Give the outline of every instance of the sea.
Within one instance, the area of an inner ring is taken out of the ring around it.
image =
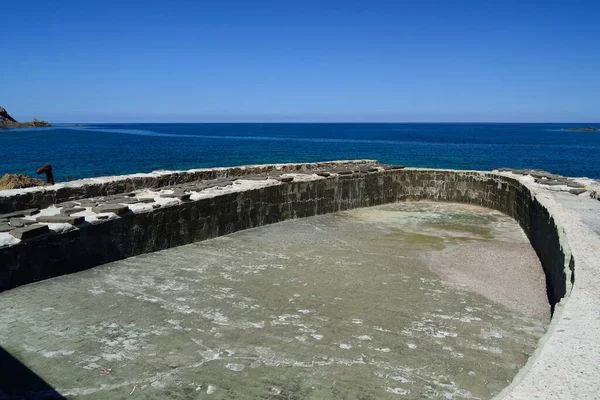
[[[181,170],[206,167],[353,159],[375,159],[382,163],[416,167],[488,170],[503,167],[542,169],[565,176],[600,178],[600,131],[565,131],[569,127],[582,127],[590,124],[478,123],[145,123],[111,124],[104,123],[79,126],[63,124],[50,128],[0,130],[0,173],[19,173],[34,176],[36,168],[51,163],[56,181],[161,170]]]

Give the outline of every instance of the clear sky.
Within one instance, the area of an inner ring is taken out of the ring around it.
[[[126,0],[4,0],[0,6],[0,104],[21,121],[36,117],[56,122],[265,121],[378,121],[403,122],[484,121],[595,122],[600,120],[600,1],[515,0],[415,0],[411,1],[247,0],[182,1]]]

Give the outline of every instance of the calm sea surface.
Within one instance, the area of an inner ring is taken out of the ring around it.
[[[53,164],[56,180],[63,180],[68,176],[74,179],[87,177],[144,172],[160,169],[182,169],[250,164],[370,158],[381,162],[421,167],[490,170],[499,167],[538,168],[569,176],[600,178],[600,132],[579,132],[561,131],[561,128],[585,125],[571,124],[324,124],[261,123],[249,124],[191,124],[154,123],[150,124],[88,124],[84,127],[60,126],[44,129],[24,129],[0,131],[0,173],[23,173],[35,176],[36,168],[47,163]]]

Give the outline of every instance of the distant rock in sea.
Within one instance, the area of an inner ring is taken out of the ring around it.
[[[33,121],[20,123],[9,115],[7,111],[2,107],[0,107],[0,129],[25,128],[47,127],[51,127],[53,125],[45,121],[41,121],[34,118]]]
[[[598,131],[599,129],[595,127],[591,126],[587,126],[589,127],[574,127],[564,128],[561,130],[570,131]]]

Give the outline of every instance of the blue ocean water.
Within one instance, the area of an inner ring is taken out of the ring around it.
[[[145,172],[160,169],[176,169],[268,163],[299,162],[346,159],[376,159],[383,163],[420,167],[488,170],[500,167],[537,168],[568,176],[600,178],[600,132],[562,131],[561,128],[585,125],[577,124],[456,124],[399,123],[313,124],[276,123],[230,124],[226,123],[202,124],[153,123],[149,124],[88,124],[80,128],[67,125],[41,129],[0,130],[0,173],[22,173],[34,176],[36,168],[47,163],[52,164],[57,181],[88,177]]]

